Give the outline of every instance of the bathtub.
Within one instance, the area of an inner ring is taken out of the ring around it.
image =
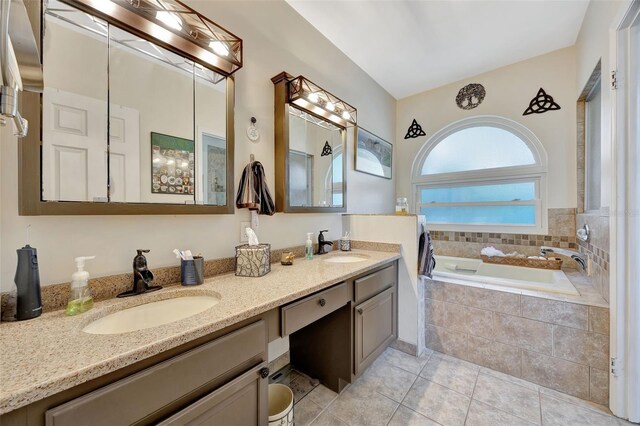
[[[457,284],[470,285],[487,285],[512,289],[518,289],[570,295],[579,295],[579,293],[564,273],[560,270],[550,270],[485,263],[480,259],[440,256],[436,255],[436,267],[433,273],[433,279]]]

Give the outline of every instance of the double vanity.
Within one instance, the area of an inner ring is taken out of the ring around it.
[[[46,313],[36,320],[2,324],[0,367],[3,379],[0,394],[0,421],[1,425],[144,424],[267,424],[267,378],[275,372],[268,370],[268,342],[289,335],[291,364],[337,392],[355,379],[397,336],[397,252],[355,250],[349,254],[333,253],[310,260],[297,260],[293,266],[273,265],[271,273],[259,278],[237,277],[231,274],[215,276],[196,288],[170,286],[160,291],[125,299],[112,299],[96,303],[94,310],[75,317],[66,317],[62,310]]]

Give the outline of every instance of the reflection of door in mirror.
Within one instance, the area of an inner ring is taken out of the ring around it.
[[[334,206],[343,206],[343,168],[342,147],[340,146],[333,150],[333,158],[331,167],[327,172],[325,179],[326,179],[325,186],[331,194],[327,194],[331,199]]]
[[[227,176],[226,109],[227,103],[226,78],[170,51],[71,7],[57,0],[48,0],[43,37],[43,62],[45,89],[43,96],[42,191],[44,200],[69,201],[226,205]],[[215,143],[196,133],[199,128],[207,129],[207,134],[216,138]]]
[[[45,36],[43,42],[43,67],[45,90],[43,94],[42,151],[42,195],[44,200],[88,201],[107,202],[107,170],[106,165],[107,141],[107,70],[108,52],[106,40],[106,23],[98,19],[86,23],[87,29],[76,27],[48,14],[45,18]],[[101,30],[104,37],[94,36],[94,32],[100,34]]]
[[[198,204],[201,199],[203,203],[209,205],[226,205],[226,143],[225,139],[206,131],[199,131],[199,143],[196,150],[201,159],[201,163],[199,166],[198,180],[196,182]]]
[[[306,153],[294,150],[289,150],[289,173],[290,177],[289,194],[289,203],[293,206],[313,206],[313,178],[314,174],[313,170],[314,156]]]
[[[289,205],[297,207],[330,207],[343,206],[343,162],[342,153],[343,129],[317,117],[293,107],[289,107]]]

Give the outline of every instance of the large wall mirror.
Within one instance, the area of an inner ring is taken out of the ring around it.
[[[346,104],[301,77],[294,78],[286,73],[282,73],[272,79],[275,85],[276,134],[275,139],[276,169],[276,210],[284,212],[346,212],[346,126],[352,124],[342,118],[353,115],[355,120],[355,109],[351,108],[349,113],[345,112]],[[311,98],[318,104],[312,104],[306,99],[312,93]],[[324,109],[327,102],[331,102],[330,111]],[[305,97],[297,97],[297,90]]]
[[[126,214],[233,213],[233,78],[217,72],[166,46],[125,30],[97,16],[57,0],[47,0],[42,14],[44,24],[41,42],[43,63],[44,89],[41,99],[41,155],[40,198],[37,209],[30,209],[24,214]]]

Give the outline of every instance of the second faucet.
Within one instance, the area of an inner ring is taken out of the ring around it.
[[[326,254],[325,247],[326,246],[328,245],[333,246],[333,242],[329,241],[325,241],[323,233],[329,231],[327,230],[322,230],[319,232],[318,241],[318,250],[317,254],[319,255]]]

